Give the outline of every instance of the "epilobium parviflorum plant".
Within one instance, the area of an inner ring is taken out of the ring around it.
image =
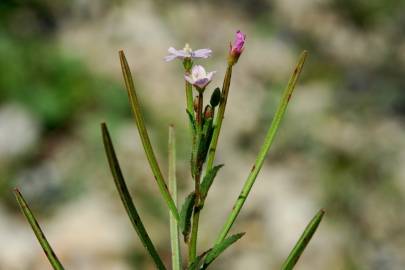
[[[154,153],[144,121],[135,87],[127,60],[123,51],[118,52],[126,88],[133,113],[146,156],[161,194],[169,210],[171,247],[172,254],[171,266],[173,270],[187,269],[192,270],[207,269],[222,252],[243,237],[244,233],[229,234],[255,182],[282,120],[307,56],[307,51],[302,52],[285,89],[253,166],[224,224],[211,248],[204,251],[198,250],[199,218],[211,187],[218,172],[223,165],[214,165],[216,152],[227,103],[231,83],[232,71],[245,49],[246,35],[237,30],[234,42],[230,44],[227,61],[227,67],[224,77],[222,88],[216,87],[208,99],[204,99],[209,85],[216,71],[207,72],[203,66],[194,63],[199,59],[205,59],[211,56],[213,50],[207,49],[192,50],[188,44],[182,49],[178,50],[172,47],[168,49],[169,55],[164,58],[166,62],[175,61],[181,61],[184,68],[184,73],[186,104],[186,111],[189,121],[189,129],[192,136],[190,169],[194,188],[184,200],[182,204],[177,204],[176,152],[174,126],[169,126],[168,154],[168,164],[167,183],[164,177]],[[133,201],[124,179],[106,123],[101,123],[102,136],[106,154],[113,178],[120,197],[131,222],[140,240],[153,261],[157,269],[167,269],[150,238]],[[15,194],[22,211],[27,219],[54,269],[60,270],[64,269],[42,231],[34,216],[20,192],[16,189]],[[312,219],[281,267],[284,270],[292,269],[308,244],[324,215],[324,211],[320,210]],[[181,242],[186,243],[188,254],[181,254]]]

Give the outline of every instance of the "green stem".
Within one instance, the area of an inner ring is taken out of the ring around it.
[[[166,203],[176,219],[179,220],[179,214],[175,204],[169,192],[165,182],[151,145],[150,141],[144,122],[136,92],[131,73],[127,60],[123,51],[119,51],[119,55],[123,74],[125,82],[126,87],[138,130],[147,158],[161,193]]]
[[[192,86],[189,82],[185,80],[185,87],[186,97],[187,105],[187,109],[189,112],[189,113],[193,114],[194,109],[193,106],[193,99]]]
[[[280,103],[279,104],[274,117],[266,135],[264,142],[262,146],[250,173],[233,207],[231,212],[218,237],[215,244],[218,244],[224,240],[237,217],[248,196],[251,189],[263,164],[266,156],[274,140],[276,134],[286,110],[300,73],[303,67],[305,60],[307,56],[307,51],[301,52],[301,54],[297,65],[292,75],[284,92]]]
[[[169,169],[168,176],[169,186],[169,190],[176,205],[177,205],[177,189],[176,166],[176,157],[175,134],[174,127],[170,125],[169,130],[169,143],[168,153]],[[178,222],[175,218],[170,211],[170,235],[171,239],[172,261],[172,270],[181,270],[181,261],[180,240],[179,227]]]
[[[223,84],[221,96],[221,101],[219,106],[218,113],[216,117],[214,126],[215,126],[214,132],[212,138],[209,149],[208,154],[206,169],[207,172],[211,170],[213,166],[217,146],[220,133],[225,112],[227,102],[232,74],[232,65],[228,63],[228,65],[224,79]]]
[[[195,177],[195,193],[196,197],[195,202],[193,214],[192,225],[192,229],[189,247],[189,262],[192,263],[196,258],[197,249],[198,229],[199,223],[200,203],[201,199],[200,188],[200,182],[202,170],[202,165],[204,161],[200,160],[199,154],[197,154],[195,164],[196,162],[197,171]],[[197,128],[197,142],[196,146],[198,150],[202,134],[202,121],[203,99],[203,90],[199,90],[198,101],[196,116]]]
[[[195,205],[194,208],[193,216],[192,221],[192,228],[189,246],[189,264],[193,263],[195,261],[197,252],[197,247],[198,231],[199,223],[200,209],[198,205]],[[197,202],[197,197],[196,200]]]
[[[284,270],[289,270],[293,269],[297,262],[300,257],[317,229],[325,213],[326,212],[322,209],[318,211],[318,212],[313,218],[307,226],[300,238],[294,247],[284,263],[281,269]]]
[[[18,203],[24,215],[28,221],[37,238],[45,253],[50,263],[55,270],[62,270],[64,269],[49,243],[41,229],[34,215],[30,209],[23,196],[18,189],[15,189],[14,192]]]

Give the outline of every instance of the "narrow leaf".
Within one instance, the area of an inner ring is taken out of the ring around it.
[[[154,153],[150,141],[141,112],[140,105],[137,96],[130,69],[124,53],[123,51],[119,51],[119,54],[122,70],[129,99],[141,140],[149,163],[158,185],[161,193],[167,205],[177,220],[179,217],[178,211],[173,200],[170,195]]]
[[[50,263],[55,270],[62,270],[64,269],[62,265],[53,250],[46,238],[39,225],[34,215],[30,209],[23,196],[18,189],[15,189],[14,192],[18,203],[20,207],[22,212],[28,221],[37,238],[45,253]]]
[[[184,241],[187,242],[191,227],[191,218],[193,210],[193,207],[195,203],[195,193],[193,192],[186,197],[185,201],[182,206],[180,214],[180,220],[179,222],[180,228],[184,237]]]
[[[198,152],[199,158],[200,161],[201,159],[201,162],[205,162],[208,153],[209,147],[211,142],[214,129],[213,126],[213,119],[211,118],[207,119],[206,119],[204,123],[202,135],[202,139],[201,139]]]
[[[188,116],[190,124],[191,127],[193,132],[192,135],[193,135],[193,137],[196,132],[196,123],[193,115],[192,112],[191,112],[188,110],[186,110],[186,112]]]
[[[225,239],[220,243],[215,245],[212,249],[207,255],[204,260],[204,263],[201,269],[206,269],[221,253],[238,240],[242,237],[243,237],[245,233],[239,233],[237,234],[231,235],[231,236]]]
[[[206,173],[204,177],[200,187],[200,191],[202,199],[202,201],[204,201],[213,182],[220,168],[221,168],[225,165],[223,164],[221,164],[214,167],[209,171]]]
[[[326,212],[322,209],[318,211],[318,212],[313,218],[307,226],[300,238],[292,250],[282,267],[282,270],[289,270],[293,269],[297,262],[300,257],[317,229],[325,213]]]
[[[136,208],[134,204],[126,184],[117,158],[115,152],[109,132],[105,123],[102,123],[101,126],[104,146],[108,161],[114,180],[117,189],[122,202],[130,219],[135,230],[142,243],[152,258],[157,268],[158,269],[162,270],[166,269],[151,240],[143,224]]]
[[[304,64],[307,56],[307,51],[303,51],[295,68],[284,91],[275,114],[266,135],[263,143],[252,168],[232,209],[217,239],[216,243],[220,243],[224,240],[236,219],[239,214],[262,167],[267,154],[273,143],[282,119],[286,111],[287,107]]]
[[[169,130],[168,154],[169,168],[168,176],[169,186],[169,190],[175,203],[177,208],[177,189],[176,166],[176,155],[175,134],[174,127],[170,125]],[[169,210],[170,220],[170,236],[171,240],[172,260],[172,270],[181,270],[181,259],[180,242],[179,227],[178,222],[171,212]]]

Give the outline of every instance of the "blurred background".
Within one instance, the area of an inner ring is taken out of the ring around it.
[[[21,188],[66,269],[93,270],[155,269],[152,262],[137,239],[116,192],[104,154],[99,127],[100,122],[106,121],[109,125],[120,162],[136,203],[153,240],[165,261],[170,264],[168,215],[149,168],[131,114],[122,80],[117,51],[124,48],[134,75],[153,144],[162,168],[167,169],[167,128],[171,122],[177,127],[179,195],[181,203],[193,186],[189,173],[189,143],[181,62],[165,63],[162,59],[170,46],[182,49],[187,41],[193,49],[210,48],[214,51],[212,58],[200,62],[209,70],[218,70],[208,92],[222,83],[229,43],[238,29],[247,33],[246,49],[235,68],[228,106],[218,150],[217,162],[226,164],[217,177],[202,214],[199,247],[200,253],[212,245],[250,170],[283,89],[302,50],[307,49],[310,55],[275,143],[233,231],[247,231],[246,236],[212,265],[212,269],[278,269],[306,225],[319,208],[325,208],[327,213],[317,233],[299,263],[296,269],[404,269],[405,261],[405,98],[405,1],[349,0],[309,0],[169,1],[1,0],[0,5],[0,270],[51,269],[36,239],[19,211],[11,191],[16,186]]]

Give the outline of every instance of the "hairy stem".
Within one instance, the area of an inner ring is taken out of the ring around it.
[[[214,126],[215,126],[214,132],[212,138],[209,149],[208,154],[206,169],[206,171],[210,171],[212,169],[215,157],[216,150],[220,133],[225,112],[227,102],[232,74],[232,65],[228,63],[228,65],[224,79],[223,84],[221,95],[221,101],[219,106],[218,113],[216,117]]]
[[[203,161],[201,161],[197,150],[196,160],[195,161],[197,169],[195,176],[195,192],[196,196],[193,214],[192,223],[192,227],[191,236],[189,244],[189,262],[191,263],[195,260],[197,251],[198,226],[199,221],[200,203],[201,198],[200,189],[200,182],[201,178],[202,168]],[[197,131],[197,142],[196,146],[198,150],[199,145],[202,135],[202,121],[203,99],[203,91],[199,91],[197,107],[196,115]]]

